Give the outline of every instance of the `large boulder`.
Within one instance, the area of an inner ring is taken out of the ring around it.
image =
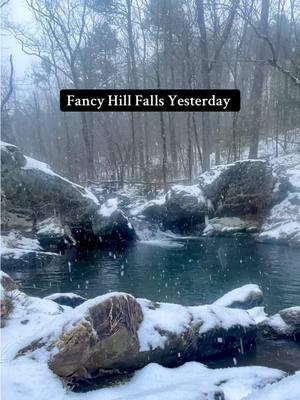
[[[97,245],[101,242],[97,239],[103,236],[105,240],[113,240],[130,241],[135,239],[134,230],[123,213],[115,207],[113,213],[105,214],[100,205],[98,200],[89,190],[62,177],[53,172],[48,165],[23,155],[17,147],[1,142],[1,162],[2,202],[3,208],[2,229],[7,232],[13,229],[31,231],[37,235],[43,245],[60,245],[66,242],[72,245],[77,241],[82,245],[86,238],[86,244]]]
[[[255,342],[256,332],[256,323],[245,310],[235,310],[214,305],[187,307],[175,304],[161,303],[156,303],[143,299],[136,299],[132,296],[124,293],[111,293],[85,302],[66,314],[59,317],[42,333],[37,332],[31,343],[20,351],[19,356],[45,345],[49,352],[49,366],[56,374],[69,381],[78,381],[102,377],[113,374],[126,373],[142,367],[152,362],[156,362],[165,366],[174,366],[179,365],[189,360],[203,360],[209,357],[229,352],[234,353],[248,348]]]
[[[267,161],[263,160],[246,160],[244,161],[238,161],[233,164],[218,166],[205,173],[200,176],[200,186],[204,195],[211,201],[215,211],[215,216],[243,216],[249,214],[260,214],[272,204],[273,198],[273,189],[276,181],[271,168]]]
[[[188,186],[174,185],[166,195],[166,205],[165,203],[166,212],[164,220],[165,228],[183,231],[188,231],[194,226],[203,224],[205,220],[205,216],[210,213],[206,199],[198,185]]]

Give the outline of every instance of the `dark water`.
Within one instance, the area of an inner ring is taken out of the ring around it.
[[[262,289],[267,313],[274,313],[286,307],[300,305],[300,250],[283,246],[260,244],[248,239],[236,238],[212,238],[184,240],[171,242],[172,247],[161,247],[158,242],[139,243],[122,251],[113,251],[103,250],[90,253],[83,258],[72,254],[54,258],[48,265],[37,268],[14,268],[7,271],[12,277],[21,283],[24,291],[29,294],[42,297],[55,292],[74,292],[89,298],[111,291],[126,291],[136,296],[159,301],[174,302],[187,305],[209,304],[228,291],[248,283],[258,283]],[[284,346],[274,344],[250,354],[240,362],[280,367],[288,371],[300,368],[300,349],[297,344],[291,343]],[[232,360],[224,359],[224,363],[229,366]],[[290,367],[287,357],[292,362]],[[217,365],[223,365],[221,360]]]

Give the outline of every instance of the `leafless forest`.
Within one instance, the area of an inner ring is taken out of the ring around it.
[[[300,0],[55,0],[25,0],[32,15],[32,26],[14,25],[7,16],[4,22],[5,28],[14,35],[25,53],[35,56],[28,77],[28,90],[25,96],[18,96],[14,75],[15,61],[12,57],[2,69],[2,139],[20,146],[25,153],[48,163],[58,172],[76,181],[112,179],[123,181],[163,182],[181,178],[191,182],[201,171],[209,169],[211,165],[232,161],[246,156],[257,158],[259,141],[273,140],[276,153],[290,141],[289,133],[300,127]],[[238,88],[241,92],[241,111],[237,113],[63,113],[59,110],[59,91],[63,88],[157,88]],[[3,11],[10,1],[6,1],[1,4]]]

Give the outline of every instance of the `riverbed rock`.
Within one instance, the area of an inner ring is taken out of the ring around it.
[[[98,237],[103,236],[107,238],[112,235],[115,240],[130,241],[135,239],[134,230],[128,223],[123,213],[116,209],[114,214],[104,215],[98,200],[89,190],[66,179],[56,174],[44,163],[23,155],[17,147],[1,142],[1,153],[2,211],[3,215],[2,224],[2,230],[7,231],[15,230],[37,232],[42,243],[60,243],[68,239],[72,244],[74,236],[79,236],[82,245],[83,238],[87,238],[88,243],[99,244]],[[48,230],[44,223],[49,220]]]
[[[215,167],[201,175],[199,179],[200,185],[204,195],[211,201],[215,211],[216,216],[243,216],[249,214],[262,214],[272,203],[273,190],[275,183],[274,175],[270,166],[266,160],[245,160],[222,166]]]
[[[111,293],[85,302],[52,323],[42,337],[37,334],[32,343],[18,353],[23,354],[36,348],[36,344],[44,343],[50,352],[49,367],[58,375],[68,381],[74,382],[102,377],[114,374],[126,373],[140,368],[152,362],[156,362],[165,366],[176,366],[190,360],[204,360],[212,356],[232,352],[245,351],[254,344],[256,335],[256,324],[245,310],[235,310],[215,305],[186,307],[176,304],[156,303],[143,299],[136,299],[131,295],[123,293]]]
[[[246,310],[261,306],[263,303],[263,293],[259,286],[255,284],[248,284],[238,288],[237,288],[227,293],[213,303],[214,304],[220,306],[232,308],[244,309]]]
[[[108,200],[102,204],[100,209],[91,219],[92,229],[95,234],[99,237],[100,242],[121,242],[119,243],[135,241],[136,237],[136,233],[131,223],[126,215],[119,209],[118,204],[118,199],[114,198]]]
[[[80,320],[73,328],[63,333],[53,344],[58,350],[49,360],[49,367],[59,376],[76,378],[80,379],[91,378],[99,373],[99,370],[107,370],[107,374],[114,370],[118,370],[124,366],[130,365],[130,361],[134,355],[138,354],[139,346],[137,331],[139,325],[143,317],[142,311],[140,306],[132,296],[124,294],[111,296],[105,300],[89,307],[85,313],[84,319]]]
[[[300,343],[300,306],[295,306],[297,307],[292,307],[282,310],[278,313],[266,319],[258,325],[259,335],[261,337],[269,339],[279,339],[288,338]]]

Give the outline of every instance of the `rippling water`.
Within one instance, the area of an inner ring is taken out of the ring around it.
[[[31,295],[44,296],[54,292],[74,292],[89,298],[111,291],[125,291],[137,296],[159,301],[175,302],[187,305],[210,303],[228,291],[247,283],[257,283],[263,288],[267,312],[273,313],[281,309],[295,305],[300,305],[300,250],[282,246],[261,244],[245,239],[218,238],[214,239],[191,239],[168,241],[152,241],[139,243],[122,251],[97,250],[81,258],[74,253],[55,258],[47,265],[41,268],[20,268],[7,271],[18,281],[22,283],[24,290]]]

